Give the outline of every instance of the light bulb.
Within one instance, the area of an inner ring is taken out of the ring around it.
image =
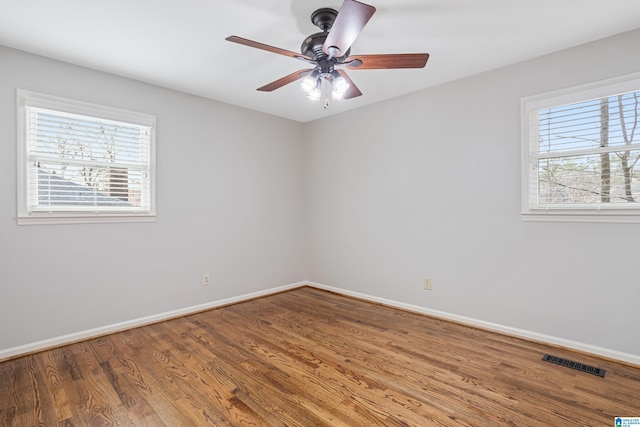
[[[333,99],[338,100],[344,98],[345,95],[350,86],[348,82],[341,76],[334,79],[332,86],[333,86],[332,95]]]
[[[320,87],[316,86],[308,93],[308,98],[312,100],[313,101],[318,101],[321,97],[321,91]]]
[[[311,76],[307,76],[302,80],[301,85],[302,89],[308,94],[312,93],[316,86],[316,78],[315,78]]]

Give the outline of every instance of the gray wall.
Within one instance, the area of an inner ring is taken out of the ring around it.
[[[359,293],[625,353],[640,355],[638,304],[640,300],[640,279],[637,266],[640,258],[640,224],[568,223],[523,223],[520,218],[520,101],[523,97],[640,71],[640,31],[635,31],[462,80],[309,124],[307,131],[310,138],[305,144],[305,169],[309,280]],[[425,292],[421,281],[425,276],[433,279],[433,291]],[[327,140],[321,130],[328,128],[341,138]]]
[[[640,43],[639,30],[304,125],[0,47],[0,341],[0,350],[90,329],[279,287],[306,279],[347,291],[435,310],[640,357],[637,311],[640,292],[637,270],[640,224],[533,223],[520,220],[520,101],[522,97],[640,71],[637,48]],[[17,226],[15,222],[15,88],[30,90],[158,115],[158,219],[157,223]],[[433,291],[422,291],[422,277],[433,278]],[[203,273],[211,273],[213,286],[201,286]],[[326,139],[328,126],[340,138]]]
[[[294,283],[304,279],[304,247],[301,210],[302,174],[301,124],[28,54],[0,46],[0,344],[2,350],[47,339]],[[147,223],[16,226],[16,88],[23,89],[157,115],[157,223]],[[204,287],[201,281],[204,273],[211,273],[212,286]]]

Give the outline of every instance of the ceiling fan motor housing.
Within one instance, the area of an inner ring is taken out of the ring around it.
[[[310,57],[315,61],[328,57],[328,56],[323,50],[323,45],[329,32],[320,32],[311,35],[306,38],[303,42],[301,46],[301,53]],[[348,49],[344,56],[331,58],[336,63],[341,63],[348,57],[350,53],[350,49]]]
[[[328,56],[323,50],[323,46],[331,28],[338,14],[337,10],[330,8],[320,8],[313,12],[311,16],[311,22],[322,30],[322,32],[313,34],[307,37],[303,42],[301,48],[301,53],[310,57],[315,61],[327,58]],[[330,58],[335,63],[341,63],[349,56],[350,48],[343,56]]]

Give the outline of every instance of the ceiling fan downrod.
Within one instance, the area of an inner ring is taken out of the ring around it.
[[[324,32],[328,32],[331,28],[339,12],[331,8],[320,8],[312,13],[311,17],[311,21],[314,25],[318,27]]]

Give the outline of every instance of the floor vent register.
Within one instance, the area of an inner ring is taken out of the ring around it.
[[[577,370],[583,372],[602,377],[604,377],[606,371],[603,369],[584,364],[566,359],[559,357],[545,354],[542,359],[542,360],[562,366]]]

